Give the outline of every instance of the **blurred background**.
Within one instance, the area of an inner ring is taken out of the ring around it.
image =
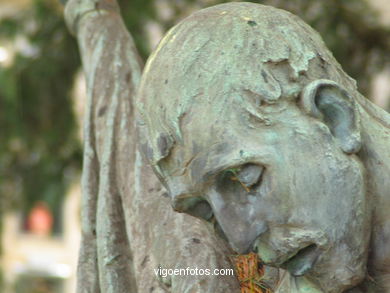
[[[81,125],[85,94],[84,81],[75,40],[68,33],[62,17],[63,8],[58,0],[0,0],[0,237],[0,293],[75,293],[75,279],[79,237],[80,189],[79,185],[82,161],[82,136]],[[298,15],[320,32],[326,43],[347,73],[357,80],[360,90],[365,96],[385,109],[390,110],[390,0],[261,0],[252,2],[271,5],[288,10]],[[195,10],[227,1],[203,0],[119,0],[125,22],[135,40],[141,55],[145,60],[167,29]]]

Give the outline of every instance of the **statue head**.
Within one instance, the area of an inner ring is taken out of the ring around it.
[[[139,91],[138,104],[141,114],[140,125],[142,149],[160,179],[169,191],[174,209],[209,221],[214,217],[232,247],[239,253],[255,250],[266,264],[286,269],[295,277],[303,276],[328,292],[342,292],[360,282],[365,276],[370,233],[370,205],[367,194],[365,169],[358,155],[362,142],[360,127],[359,102],[363,99],[357,91],[355,83],[341,68],[316,32],[296,16],[275,8],[249,3],[230,3],[202,10],[189,17],[170,30],[150,58],[145,68]]]

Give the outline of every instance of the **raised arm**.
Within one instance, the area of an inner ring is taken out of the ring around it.
[[[191,292],[208,293],[239,292],[239,287],[234,275],[226,276],[194,275],[156,276],[155,270],[161,269],[232,269],[228,259],[230,252],[201,221],[189,216],[173,212],[168,199],[164,195],[165,191],[138,151],[135,130],[134,107],[135,91],[141,75],[141,63],[131,37],[124,26],[115,1],[70,0],[66,7],[66,18],[69,28],[78,39],[83,66],[87,81],[88,101],[86,107],[84,126],[84,147],[82,222],[82,242],[79,261],[78,284],[78,293],[124,293],[147,292],[160,293],[167,292],[174,293]]]
[[[132,99],[141,74],[141,65],[134,44],[121,19],[116,1],[72,0],[66,4],[65,15],[69,29],[77,38],[87,83],[87,102],[84,120],[84,150],[82,184],[82,240],[79,258],[77,293],[100,293],[137,292],[134,271],[134,264],[126,229],[123,200],[127,193],[123,186],[122,175],[127,173],[135,146],[132,140],[134,136]]]

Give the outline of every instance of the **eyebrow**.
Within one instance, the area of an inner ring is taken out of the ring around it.
[[[193,194],[199,193],[200,188],[199,187],[209,182],[222,171],[231,168],[237,167],[250,162],[259,156],[252,150],[247,148],[241,149],[236,147],[233,151],[231,148],[224,148],[224,160],[221,160],[221,157],[215,156],[221,153],[220,147],[222,143],[218,142],[210,146],[207,151],[205,150],[198,152],[188,159],[179,172],[174,172],[178,175],[170,174],[164,174],[164,178],[169,188],[168,189],[172,198],[189,197]],[[202,172],[195,177],[192,177],[192,173],[191,171],[200,159],[200,155],[208,154],[207,162],[205,166],[201,168]],[[184,179],[188,176],[190,176],[190,182]],[[186,182],[190,184],[185,184]]]
[[[196,178],[191,177],[194,181],[191,182],[191,186],[189,186],[182,181],[185,181],[180,179],[184,177],[187,172],[187,175],[191,173],[191,171],[182,173],[182,175],[178,176],[172,176],[170,179],[166,180],[170,194],[172,199],[181,198],[191,197],[195,194],[199,192],[199,186],[209,181],[220,172],[230,167],[231,164],[224,164],[218,167],[213,168],[206,172],[203,176]],[[190,171],[192,163],[197,159],[193,159],[190,164],[185,168]]]

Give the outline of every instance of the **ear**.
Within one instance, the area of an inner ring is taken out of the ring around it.
[[[321,79],[312,82],[305,87],[301,94],[301,105],[306,113],[322,121],[326,124],[344,152],[348,154],[356,153],[360,150],[361,144],[359,112],[358,114],[356,103],[347,91],[335,82],[328,80]]]

